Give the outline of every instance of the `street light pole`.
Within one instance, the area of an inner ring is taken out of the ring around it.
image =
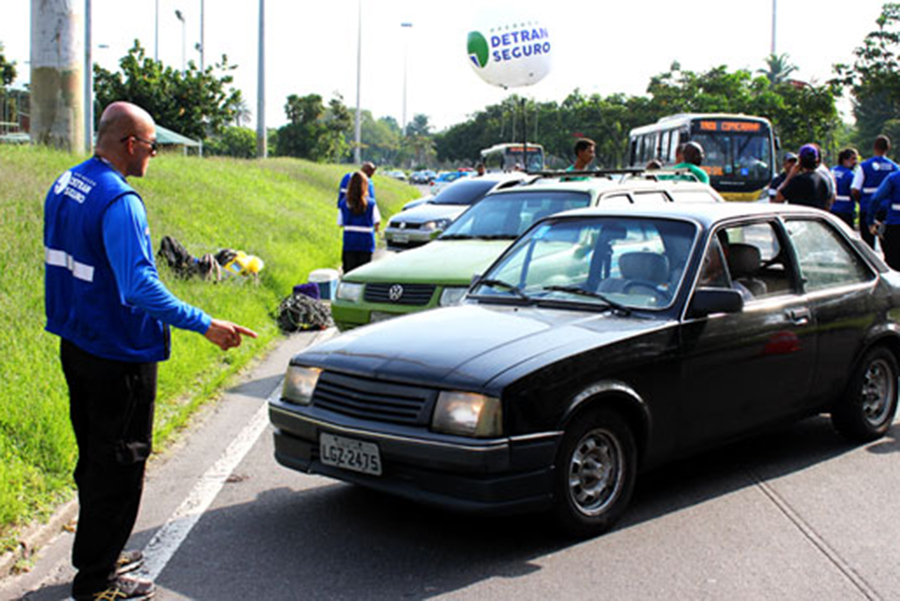
[[[154,56],[154,61],[159,62],[159,56],[158,52],[159,48],[159,0],[155,0],[155,35],[154,39],[155,43]]]
[[[259,22],[258,45],[258,82],[257,93],[258,97],[257,120],[257,158],[267,158],[267,136],[265,114],[265,47],[264,40],[265,4],[264,0],[259,0]]]
[[[175,14],[177,18],[182,24],[182,74],[186,73],[186,20],[183,14],[180,10],[175,10]]]
[[[357,87],[356,110],[355,136],[354,159],[356,164],[361,164],[361,96],[360,92],[361,76],[361,32],[362,28],[361,7],[361,0],[358,0],[358,42],[357,65]]]
[[[408,57],[409,35],[406,34],[404,42],[404,66],[403,89],[403,101],[401,127],[401,135],[405,138],[407,129],[407,87],[408,65]],[[408,22],[401,23],[401,28],[410,29],[412,28],[412,23]]]
[[[776,32],[777,10],[777,0],[772,0],[772,22],[771,45],[771,55],[774,56],[776,55]]]
[[[203,72],[205,68],[204,54],[205,50],[205,19],[204,15],[205,11],[205,0],[201,0],[200,7],[200,49],[199,47],[200,55],[200,71]]]

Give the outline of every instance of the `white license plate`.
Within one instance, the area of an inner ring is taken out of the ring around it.
[[[320,459],[323,464],[362,473],[379,476],[382,472],[379,448],[375,444],[322,432],[320,436]]]
[[[393,234],[392,239],[392,243],[399,244],[404,244],[408,243],[409,239],[409,234]]]
[[[379,311],[372,311],[370,314],[370,323],[385,321],[399,316],[399,314],[392,313]]]

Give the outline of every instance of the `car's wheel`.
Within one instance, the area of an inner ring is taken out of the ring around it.
[[[843,396],[837,403],[832,413],[832,421],[836,429],[847,438],[854,441],[865,442],[877,439],[884,435],[891,426],[897,409],[898,395],[898,371],[897,360],[889,350],[883,347],[876,347],[865,354],[852,376],[847,389]]]
[[[588,412],[576,418],[567,428],[557,457],[554,496],[554,515],[560,525],[567,533],[577,536],[593,536],[608,530],[623,513],[630,501],[636,477],[637,453],[634,435],[630,426],[618,413],[607,408]]]

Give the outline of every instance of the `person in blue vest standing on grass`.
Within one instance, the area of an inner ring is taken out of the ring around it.
[[[895,171],[886,177],[871,198],[868,216],[867,228],[873,236],[879,232],[879,226],[884,226],[881,235],[881,243],[886,263],[894,270],[900,270],[900,171]]]
[[[855,223],[856,204],[851,194],[851,186],[858,167],[858,151],[854,148],[846,148],[838,154],[838,165],[832,168],[832,174],[836,185],[835,200],[831,208],[831,212],[844,221],[853,230]]]
[[[884,135],[879,135],[873,145],[873,156],[861,163],[851,185],[851,194],[854,200],[859,203],[860,223],[860,235],[873,249],[875,244],[875,238],[867,224],[874,222],[876,215],[869,215],[870,209],[870,199],[880,185],[888,175],[900,169],[897,164],[886,156],[891,147],[890,139]]]
[[[154,259],[145,206],[139,194],[127,183],[126,177],[143,177],[157,149],[155,123],[147,112],[131,103],[115,102],[102,111],[94,157],[60,175],[46,196],[44,225],[46,330],[60,337],[60,358],[70,397],[70,416],[79,453],[73,476],[78,489],[79,515],[71,559],[77,571],[71,588],[75,601],[109,599],[147,599],[156,589],[151,581],[121,575],[143,562],[141,551],[123,551],[135,523],[141,498],[145,464],[152,449],[152,431],[158,364],[170,355],[170,325],[199,333],[224,350],[239,346],[244,335],[256,338],[255,332],[228,321],[218,320],[174,297],[160,281]]]
[[[343,228],[343,244],[342,261],[343,273],[346,274],[354,269],[371,261],[375,248],[375,234],[378,230],[381,219],[375,199],[369,197],[369,180],[363,170],[352,174],[347,187],[346,197],[339,202],[338,225]]]
[[[374,163],[368,161],[363,163],[360,169],[368,179],[368,200],[375,202],[375,194],[374,185],[372,179],[377,169]],[[338,199],[337,201],[339,206],[341,200],[345,199],[351,178],[355,172],[347,172],[342,178],[339,188]]]

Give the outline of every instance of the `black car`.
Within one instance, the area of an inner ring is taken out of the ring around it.
[[[361,328],[294,356],[288,369],[282,398],[270,404],[277,460],[287,467],[325,475],[426,502],[463,510],[500,511],[551,510],[566,530],[584,536],[608,529],[627,507],[638,473],[673,459],[741,437],[775,423],[828,411],[837,430],[855,442],[881,437],[891,425],[897,408],[898,355],[900,351],[900,278],[836,219],[816,209],[730,204],[631,206],[624,210],[586,209],[555,215],[532,226],[472,285],[463,306],[437,309]]]

